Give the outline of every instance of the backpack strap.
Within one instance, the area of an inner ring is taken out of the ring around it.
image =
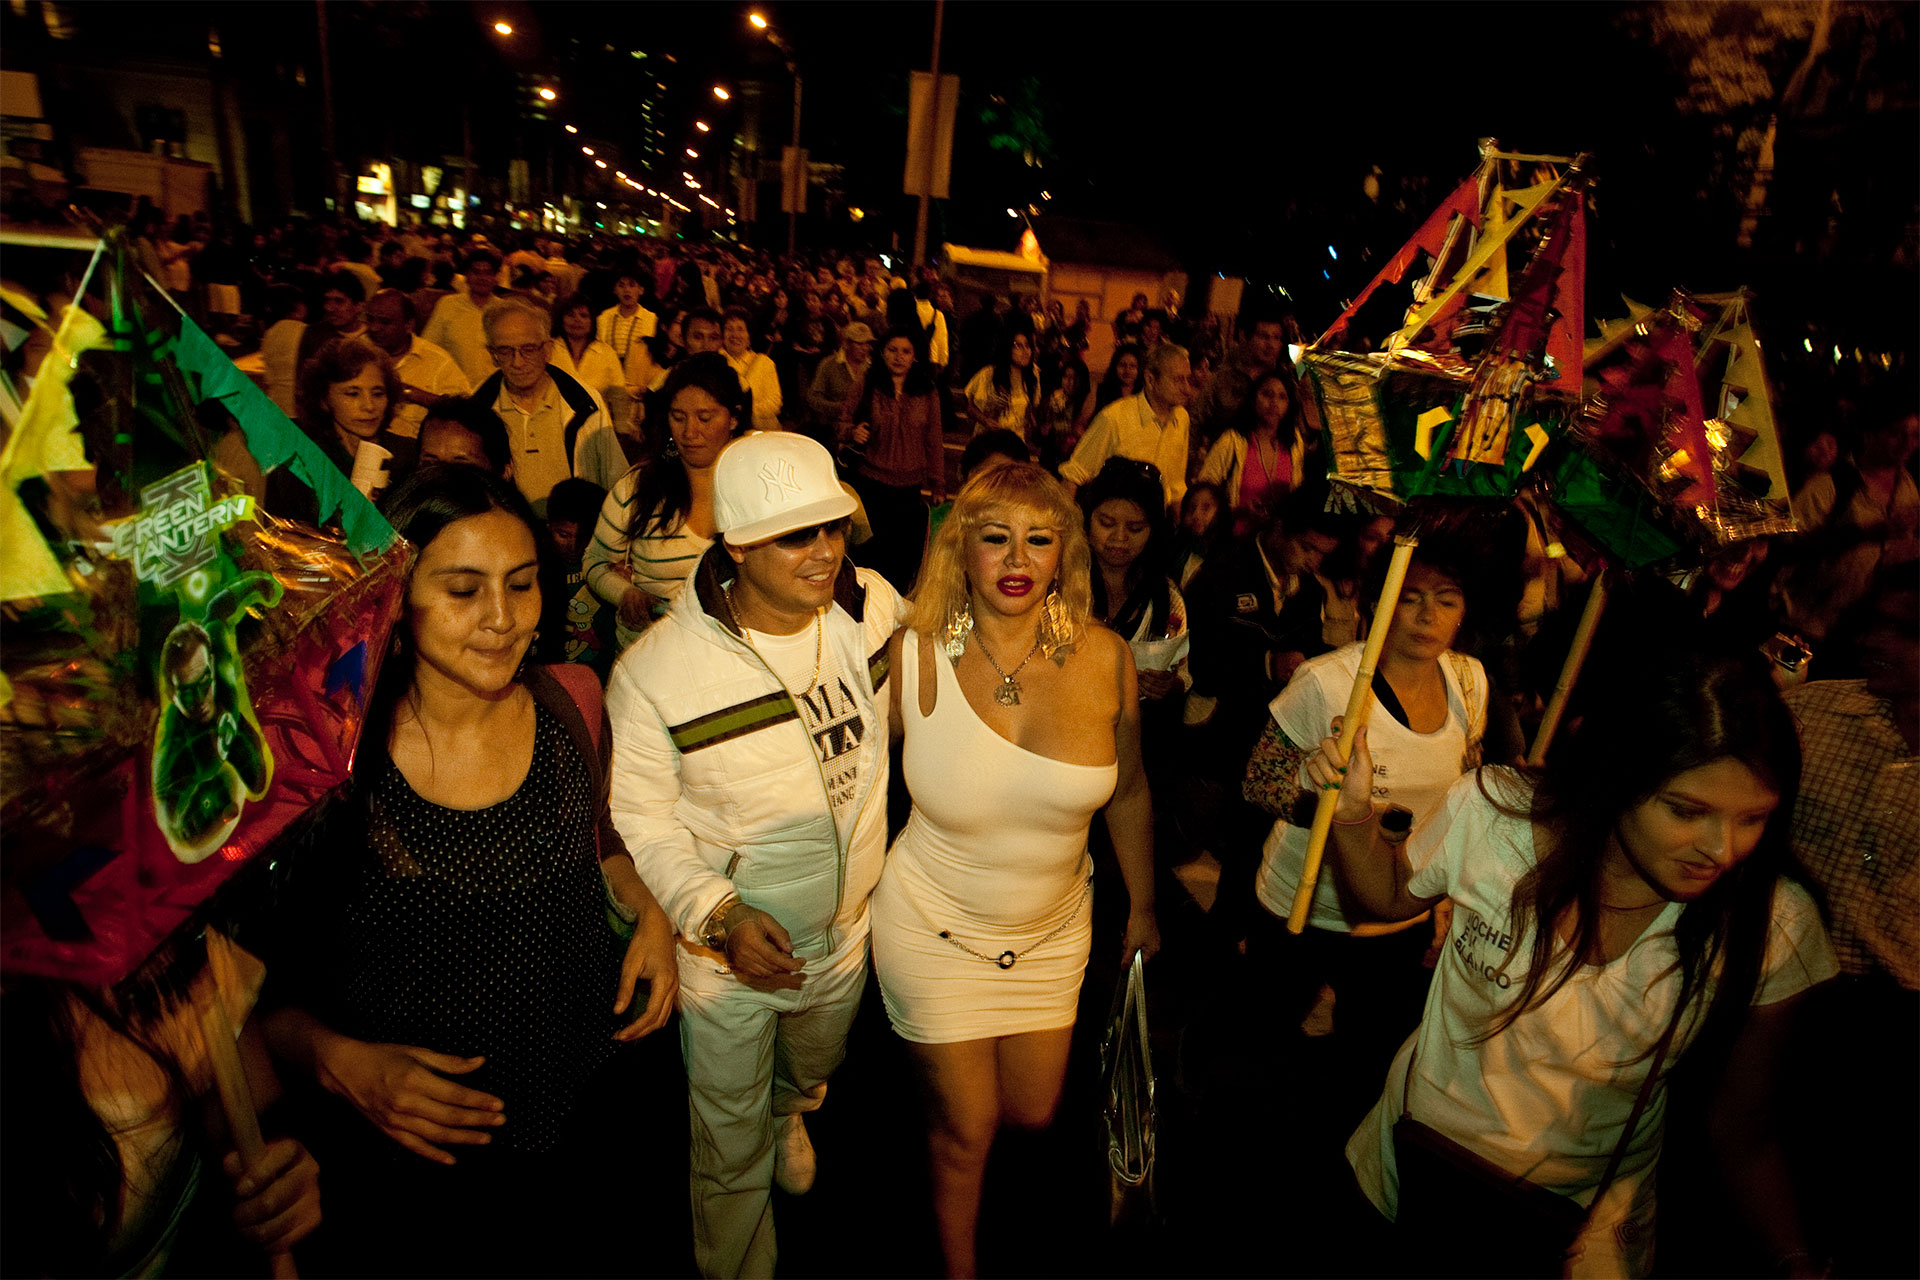
[[[530,667],[525,680],[530,692],[561,721],[586,765],[596,798],[596,846],[600,859],[627,853],[624,842],[612,824],[609,810],[611,753],[610,730],[597,676],[589,668],[576,664],[561,663]]]

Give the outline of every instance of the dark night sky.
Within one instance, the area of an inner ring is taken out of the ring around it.
[[[1610,4],[1432,4],[1002,3],[956,0],[947,5],[941,67],[963,81],[952,196],[935,235],[1010,248],[1019,228],[1005,210],[1052,190],[1049,213],[1135,220],[1150,226],[1196,272],[1224,271],[1288,285],[1316,319],[1358,288],[1433,202],[1474,167],[1476,138],[1496,135],[1509,149],[1595,155],[1589,298],[1657,300],[1674,284],[1702,291],[1751,284],[1779,299],[1775,309],[1891,334],[1911,349],[1919,144],[1920,5],[1835,0],[1835,35],[1801,111],[1782,125],[1770,220],[1753,252],[1732,246],[1743,177],[1729,169],[1734,131],[1754,118],[1678,111],[1696,48],[1653,39],[1646,6]],[[519,137],[508,113],[510,73],[558,72],[576,39],[596,49],[592,69],[575,65],[561,116],[634,150],[640,131],[622,111],[636,77],[672,53],[666,145],[674,157],[713,108],[709,84],[764,79],[766,143],[785,141],[789,82],[777,54],[746,23],[747,4],[424,3],[330,0],[344,161],[403,150],[458,152],[458,99],[474,96],[481,162],[503,161]],[[845,166],[843,201],[872,211],[867,223],[808,226],[813,243],[911,235],[913,202],[901,195],[907,69],[927,65],[933,17],[932,0],[785,3],[762,6],[796,49],[806,81],[805,140],[813,159]],[[109,1],[77,6],[88,39],[197,42],[195,14],[220,24],[238,50],[249,22],[259,57],[312,60],[311,4],[173,5],[168,23],[151,22],[152,9]],[[994,94],[1035,103],[1054,158],[1038,171],[988,147],[980,114]],[[1769,7],[1728,3],[1685,6],[1761,46],[1762,79],[1783,86],[1807,44],[1768,29]],[[487,30],[501,16],[520,28],[506,54]],[[1383,200],[1374,206],[1360,192],[1370,166],[1382,169]],[[648,64],[599,50],[648,49]]]
[[[941,66],[963,79],[963,113],[947,227],[959,240],[1017,236],[1004,208],[1052,189],[1051,212],[1137,219],[1154,227],[1193,266],[1282,280],[1301,295],[1351,293],[1373,270],[1353,249],[1391,252],[1424,209],[1474,166],[1476,138],[1496,135],[1511,150],[1594,154],[1593,297],[1625,291],[1656,299],[1674,284],[1707,291],[1785,272],[1780,288],[1813,288],[1792,270],[1836,189],[1850,217],[1847,239],[1819,274],[1832,287],[1860,267],[1859,284],[1884,292],[1884,270],[1902,236],[1912,238],[1920,170],[1914,87],[1916,6],[1882,6],[1878,27],[1864,38],[1842,18],[1823,69],[1834,86],[1815,125],[1782,131],[1774,193],[1781,233],[1767,262],[1738,254],[1730,241],[1736,180],[1713,169],[1730,152],[1723,120],[1676,111],[1688,51],[1656,47],[1634,7],[1617,5],[1212,4],[1010,4],[948,3]],[[849,197],[911,226],[911,201],[899,197],[906,68],[927,65],[933,4],[788,3],[763,7],[797,49],[806,78],[806,140],[815,158],[849,165]],[[786,77],[737,4],[614,7],[658,44],[676,44],[688,70],[733,79],[758,68],[775,103],[784,104]],[[1042,173],[988,154],[974,115],[990,93],[1014,94],[1032,77],[1057,159]],[[545,23],[610,21],[609,7],[543,4]],[[1782,85],[1806,46],[1781,40],[1761,61]],[[1361,180],[1378,164],[1388,197],[1376,208],[1361,195]],[[1318,279],[1329,240],[1347,247],[1330,283]],[[783,104],[769,118],[775,141],[786,130]],[[1911,328],[1910,289],[1893,311]]]

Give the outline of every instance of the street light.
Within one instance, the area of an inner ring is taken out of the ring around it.
[[[596,167],[603,170],[608,167],[606,161],[599,159],[595,159],[594,163]]]
[[[712,91],[715,98],[722,101],[730,100],[730,93],[723,86],[715,85]]]
[[[510,36],[514,33],[514,29],[508,22],[500,21],[493,24],[493,28],[495,32],[502,36]]]
[[[569,134],[577,134],[578,130],[577,126],[570,124],[564,125],[565,131]]]
[[[760,13],[756,11],[750,13],[749,18],[750,24],[760,30],[766,30],[768,26],[768,20]]]
[[[538,96],[546,102],[554,102],[557,98],[557,94],[553,89],[546,87],[542,87],[538,92]]]
[[[596,154],[592,147],[582,145],[581,150],[582,154],[590,158]]]
[[[685,149],[685,153],[688,158],[699,159],[699,153],[694,149],[690,147]]]
[[[702,133],[710,132],[710,127],[705,121],[696,121],[695,126],[698,131]]]

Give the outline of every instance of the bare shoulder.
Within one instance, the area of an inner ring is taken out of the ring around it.
[[[1096,685],[1118,684],[1132,677],[1133,660],[1130,647],[1118,634],[1105,626],[1090,623],[1073,649],[1073,659],[1081,668],[1083,680]]]
[[[1118,671],[1123,664],[1130,664],[1132,660],[1130,646],[1116,632],[1106,626],[1090,623],[1077,643],[1075,652],[1089,659],[1089,665],[1103,671]]]

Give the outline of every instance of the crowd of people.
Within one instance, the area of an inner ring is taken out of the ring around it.
[[[1841,1097],[1863,1069],[1911,1096],[1920,949],[1920,622],[1915,619],[1920,414],[1894,397],[1795,454],[1797,535],[1737,542],[1692,573],[1620,582],[1564,728],[1540,763],[1524,764],[1590,580],[1573,531],[1532,502],[1448,517],[1424,528],[1397,598],[1381,599],[1395,519],[1329,507],[1324,446],[1284,311],[1194,321],[1142,294],[1109,318],[1035,298],[960,297],[934,269],[867,256],[778,258],[740,248],[311,227],[234,244],[186,221],[135,240],[153,278],[254,366],[264,388],[417,549],[401,621],[372,699],[351,793],[286,860],[293,879],[250,937],[270,971],[250,1028],[297,1095],[269,1174],[231,1164],[235,1222],[270,1250],[308,1238],[332,1266],[388,1274],[576,1274],[648,1271],[626,1222],[689,1232],[703,1276],[769,1276],[778,1266],[773,1189],[803,1195],[817,1174],[805,1117],[824,1105],[872,972],[919,1088],[938,1255],[948,1275],[974,1274],[990,1155],[1001,1133],[1056,1123],[1087,986],[1184,944],[1237,974],[1194,1009],[1245,1030],[1279,1082],[1331,1035],[1339,1067],[1310,1085],[1353,1170],[1316,1188],[1315,1210],[1347,1229],[1351,1273],[1653,1275],[1662,1134],[1702,1125],[1757,1264],[1799,1276],[1901,1256],[1858,1205],[1806,1186],[1789,1157],[1875,1171],[1871,1113]],[[124,1196],[195,1198],[177,1139],[136,1171],[112,1088],[50,1067],[43,1075],[71,1104],[8,1136],[8,1206],[44,1209],[17,1255],[34,1272],[95,1272],[161,1256],[182,1218]],[[9,991],[9,1064],[30,1035],[71,1058],[102,1023],[160,1068],[169,1117],[206,1087],[131,1006]],[[666,1098],[632,1092],[635,1044],[678,1018],[691,1216],[629,1167]],[[1303,933],[1287,928],[1320,792],[1337,792],[1327,859]],[[1367,636],[1385,628],[1367,723],[1347,748],[1338,735]],[[318,518],[296,481],[229,459],[275,515]],[[37,1185],[16,1170],[73,1123],[99,1138]],[[1825,1075],[1792,1076],[1789,1046],[1810,1025],[1828,1029]],[[1858,1123],[1807,1137],[1794,1087]],[[1420,1248],[1477,1219],[1485,1240],[1443,1264]],[[1202,915],[1199,933],[1162,932],[1177,900]],[[1198,1033],[1178,1046],[1183,1077],[1207,1049]]]

